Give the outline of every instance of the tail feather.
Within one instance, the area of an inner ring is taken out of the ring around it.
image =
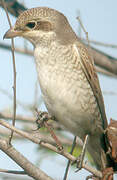
[[[100,135],[100,138],[96,136],[90,136],[89,139],[87,147],[88,152],[90,153],[92,157],[94,162],[97,169],[101,170],[105,169],[108,165],[107,164],[107,159],[106,155],[105,151],[106,153],[106,148],[104,139],[103,135],[104,134]]]

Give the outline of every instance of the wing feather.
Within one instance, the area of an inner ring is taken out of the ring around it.
[[[77,57],[78,55],[80,60],[81,66],[91,87],[97,102],[98,107],[101,114],[103,127],[105,129],[107,126],[107,119],[106,117],[104,103],[102,93],[100,87],[98,78],[94,65],[93,61],[91,57],[88,52],[87,48],[82,44],[80,43],[78,43],[73,45],[76,53],[77,53]]]

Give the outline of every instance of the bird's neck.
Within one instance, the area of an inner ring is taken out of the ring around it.
[[[56,64],[58,64],[57,67],[58,67],[65,63],[66,64],[65,60],[66,58],[65,59],[66,56],[70,57],[71,55],[71,53],[72,45],[63,45],[58,42],[60,41],[52,41],[52,40],[48,42],[44,42],[39,44],[35,47],[34,54],[36,62],[37,65],[41,67],[42,66],[47,66],[47,65],[55,67]]]
[[[34,46],[36,47],[34,48],[40,48],[38,47],[45,49],[43,48],[48,48],[50,45],[51,47],[51,45],[55,40],[56,42],[56,34],[54,32],[50,32],[46,33],[45,32],[41,32],[38,36],[39,37],[36,37]]]

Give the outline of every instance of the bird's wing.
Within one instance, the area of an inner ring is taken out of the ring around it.
[[[90,56],[88,51],[86,47],[84,47],[84,45],[79,42],[75,44],[73,44],[73,48],[74,48],[76,54],[80,60],[81,66],[89,83],[91,87],[97,102],[99,109],[99,110],[101,114],[103,126],[104,130],[107,126],[107,120],[106,116],[105,111],[104,103],[101,90],[100,87],[99,82],[96,71],[94,65],[94,63],[91,56]]]

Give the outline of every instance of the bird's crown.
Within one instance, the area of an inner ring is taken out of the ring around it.
[[[15,24],[15,28],[17,29],[22,27],[26,25],[30,28],[32,27],[33,29],[33,21],[42,20],[46,20],[50,21],[48,20],[55,22],[55,21],[59,21],[59,19],[65,23],[66,19],[67,20],[65,16],[61,13],[53,9],[46,7],[39,7],[35,8],[32,8],[27,10],[20,14]]]

